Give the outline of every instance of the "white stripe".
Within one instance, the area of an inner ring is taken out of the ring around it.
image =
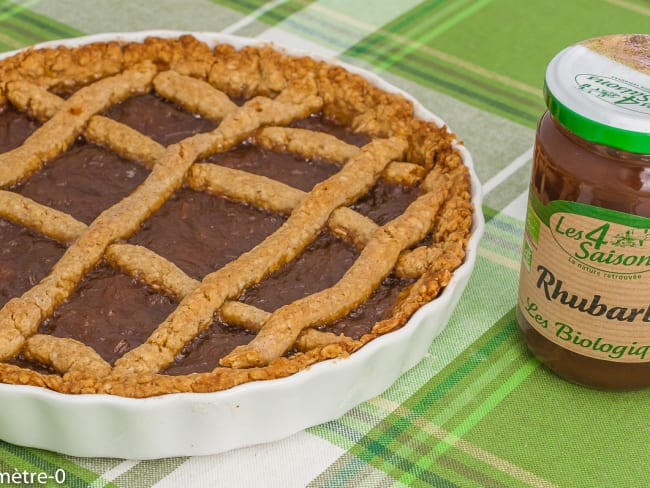
[[[263,32],[255,38],[265,41],[274,42],[279,45],[290,46],[299,46],[300,49],[327,58],[335,58],[338,52],[328,48],[323,45],[314,43],[291,33],[278,28],[273,27]]]
[[[275,0],[266,4],[252,12],[247,16],[243,18],[226,28],[221,31],[222,33],[227,34],[232,34],[241,29],[251,24],[256,20],[263,15],[268,11],[273,9],[278,6],[286,2],[288,0]]]
[[[110,482],[114,480],[122,474],[129,470],[139,463],[141,461],[133,460],[126,460],[109,470],[89,486],[92,488],[102,488]]]
[[[396,7],[388,9],[373,9],[369,2],[361,2],[334,0],[318,0],[302,9],[271,28],[266,36],[271,36],[273,40],[281,35],[277,31],[282,31],[293,34],[301,42],[295,46],[308,50],[314,45],[320,46],[319,54],[325,47],[333,54],[338,55],[384,25],[421,2],[423,0],[402,0],[396,3]],[[312,45],[303,46],[304,39],[311,39]]]
[[[482,185],[484,195],[486,195],[496,188],[514,173],[532,159],[534,146],[531,147]]]
[[[189,458],[185,463],[154,485],[153,488],[168,488],[187,487],[196,488],[261,486],[268,488],[305,487],[319,474],[325,471],[346,451],[309,432],[301,431],[287,438],[274,442],[247,447],[211,456],[197,456]]]
[[[509,203],[506,207],[501,210],[501,213],[520,220],[525,221],[528,201],[528,188],[519,195]]]
[[[40,2],[37,0],[29,0],[16,5],[13,9],[11,8],[1,15],[0,16],[0,21],[4,21],[12,17],[16,13],[29,8]]]
[[[523,482],[535,487],[554,488],[558,488],[554,484],[518,466],[513,464],[507,460],[499,457],[464,439],[456,436],[439,425],[430,421],[423,417],[419,417],[413,421],[422,430],[443,442],[453,443],[454,447],[462,451],[467,454],[472,458],[491,466]],[[397,411],[397,415],[407,418],[410,412],[402,405],[382,397],[377,397],[368,401],[388,412],[392,412]]]

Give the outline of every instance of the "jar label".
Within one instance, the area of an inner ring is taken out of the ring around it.
[[[547,339],[568,350],[597,359],[629,363],[650,362],[650,219],[574,202],[556,201],[543,205],[531,189],[526,223],[518,305],[529,323]]]

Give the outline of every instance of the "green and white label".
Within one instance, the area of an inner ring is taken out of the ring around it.
[[[621,362],[650,362],[650,219],[567,201],[555,201],[543,206],[531,191],[527,220],[524,257],[522,261],[519,300],[520,310],[534,328],[547,339],[574,352],[599,359]]]

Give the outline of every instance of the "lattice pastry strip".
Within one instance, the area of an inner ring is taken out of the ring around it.
[[[36,334],[26,339],[22,353],[25,358],[36,363],[49,366],[60,374],[64,375],[70,372],[75,372],[98,377],[108,376],[111,371],[111,365],[104,360],[94,349],[78,341],[68,338],[61,338],[49,335]]]
[[[0,190],[0,215],[70,246],[46,279],[0,309],[0,356],[7,360],[22,351],[26,358],[52,366],[61,375],[44,375],[9,364],[0,364],[2,381],[35,384],[68,392],[99,391],[139,397],[175,391],[213,391],[249,381],[287,376],[318,361],[351,353],[367,342],[402,325],[415,309],[438,294],[462,259],[471,221],[468,174],[444,129],[413,119],[403,98],[381,92],[354,75],[313,62],[274,54],[265,48],[239,53],[218,46],[214,59],[189,62],[163,42],[160,53],[156,41],[142,50],[131,45],[110,53],[120,59],[102,77],[122,63],[123,74],[111,75],[77,91],[66,101],[40,87],[57,85],[58,81],[40,84],[37,77],[16,78],[0,88],[8,99],[46,122],[19,148],[0,156],[0,188],[19,182],[69,146],[78,134],[152,169],[145,182],[123,200],[101,213],[90,225],[13,193]],[[184,182],[193,188],[289,216],[284,224],[259,245],[197,283],[171,262],[143,247],[117,242],[132,235]],[[89,347],[76,341],[34,333],[43,319],[68,296],[84,275],[104,257],[111,264],[182,301],[143,344],[118,359],[113,368]],[[361,254],[337,284],[270,313],[235,300],[241,293],[299,255],[325,229],[355,244]],[[251,136],[258,146],[324,159],[341,166],[341,170],[306,193],[266,178],[198,161],[214,153],[225,151]],[[168,100],[220,124],[214,131],[195,135],[165,148],[132,129],[98,114],[130,94],[148,92],[152,87]],[[177,377],[159,374],[194,337],[211,324],[216,311],[228,322],[259,332],[254,340],[228,354],[214,371]],[[356,340],[312,329],[317,325],[342,316],[362,302],[390,272],[416,280],[401,295],[390,317],[375,324],[371,332]],[[419,183],[423,193],[400,216],[382,226],[347,208],[381,178],[411,186]],[[324,134],[280,127],[320,110],[367,132],[376,138],[361,149]],[[262,64],[254,64],[247,102],[239,108],[213,85],[239,97],[235,70],[250,55],[264,52],[270,57]],[[432,244],[410,250],[429,234]],[[81,69],[80,81],[65,84],[88,83],[88,74]],[[292,346],[304,352],[281,357]],[[193,78],[174,72],[172,65]],[[347,83],[341,93],[332,88]],[[145,59],[152,54],[155,64]]]

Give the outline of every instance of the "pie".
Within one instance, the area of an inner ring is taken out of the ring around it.
[[[415,311],[438,296],[463,260],[472,224],[470,176],[453,133],[415,115],[412,102],[399,93],[389,93],[343,67],[306,57],[291,56],[267,45],[236,48],[226,43],[211,47],[188,34],[172,39],[149,37],[143,42],[98,42],[75,47],[29,49],[0,62],[0,382],[38,386],[64,393],[105,393],[135,398],[180,392],[211,392],[248,382],[286,377],[324,360],[348,357],[370,342],[403,326]]]

